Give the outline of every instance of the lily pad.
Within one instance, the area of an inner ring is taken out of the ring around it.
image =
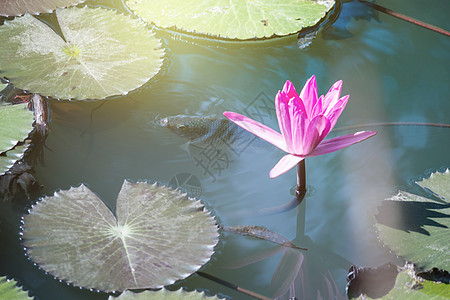
[[[398,274],[394,288],[385,296],[381,299],[388,300],[427,300],[431,299],[436,300],[447,299],[450,294],[450,285],[443,283],[437,283],[432,281],[424,280],[418,278],[414,275],[414,271],[410,269],[406,269]]]
[[[28,14],[0,26],[0,53],[0,75],[5,76],[15,87],[45,96],[64,99],[101,99],[115,95],[122,95],[141,86],[161,70],[163,52],[158,38],[139,21],[103,8],[73,8],[55,10],[64,39],[53,31],[50,27]]]
[[[86,0],[28,0],[24,1],[10,0],[2,0],[0,3],[0,16],[16,16],[23,15],[27,12],[34,15],[36,14],[53,12],[52,11],[57,8],[61,8],[78,4],[83,2]]]
[[[132,9],[136,14],[149,23],[153,23],[158,27],[178,30],[190,33],[204,34],[220,38],[245,40],[250,39],[260,39],[293,34],[299,31],[304,27],[312,26],[318,23],[334,5],[334,0],[321,1],[311,0],[262,0],[258,1],[238,0],[206,0],[202,1],[188,0],[168,0],[164,1],[154,0],[127,0],[126,5]]]
[[[2,175],[12,167],[16,161],[20,160],[24,155],[30,144],[29,140],[25,143],[18,145],[13,149],[8,151],[2,155],[0,155],[0,175]]]
[[[0,299],[9,300],[25,300],[34,299],[28,296],[28,292],[24,291],[20,288],[17,286],[17,282],[13,280],[9,280],[5,277],[0,277]]]
[[[442,200],[436,200],[412,194],[402,191],[397,195],[385,200],[378,209],[377,222],[377,227],[380,239],[392,250],[398,255],[416,264],[420,267],[426,269],[430,269],[436,267],[441,269],[450,270],[449,242],[450,238],[450,205],[449,201],[450,171],[448,170],[444,173],[435,173],[431,175],[429,179],[417,183],[439,194]]]
[[[445,173],[436,172],[431,174],[429,178],[421,181],[415,182],[423,188],[432,192],[436,197],[440,198],[445,201],[449,202],[450,194],[450,178],[449,169],[447,169]]]
[[[32,112],[26,109],[27,104],[19,104],[15,105],[0,105],[0,154],[8,150],[13,148],[19,141],[25,140],[33,128],[34,117]]]
[[[199,200],[188,198],[186,194],[168,187],[142,182],[132,183],[125,180],[117,199],[116,217],[95,194],[84,185],[73,187],[69,190],[56,192],[53,196],[46,197],[33,206],[28,215],[23,216],[23,242],[29,257],[43,269],[57,278],[81,287],[101,290],[106,292],[132,289],[159,288],[185,278],[197,270],[210,259],[218,239],[218,229],[213,218]]]
[[[149,299],[156,300],[181,300],[185,299],[190,300],[188,299],[195,300],[202,300],[209,299],[207,300],[223,299],[216,296],[207,297],[204,292],[200,292],[196,291],[190,292],[185,291],[182,289],[175,291],[171,291],[164,289],[162,289],[158,291],[145,291],[140,293],[136,293],[129,291],[124,291],[121,295],[117,297],[109,296],[108,300],[151,300]]]

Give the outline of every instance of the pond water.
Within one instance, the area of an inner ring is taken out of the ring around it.
[[[73,102],[50,100],[49,105],[51,113],[50,130],[44,151],[45,161],[35,167],[35,177],[43,187],[43,195],[52,195],[54,191],[85,183],[114,210],[116,198],[124,179],[157,181],[166,184],[175,180],[198,189],[189,190],[202,199],[222,226],[261,225],[310,250],[291,256],[286,254],[284,264],[277,269],[283,254],[279,252],[252,264],[247,264],[275,246],[271,243],[222,231],[213,259],[203,267],[203,271],[246,289],[271,297],[294,281],[297,299],[314,299],[320,295],[325,299],[344,298],[347,272],[351,264],[359,266],[376,266],[389,262],[402,263],[378,241],[374,228],[376,209],[382,200],[402,190],[423,195],[428,195],[414,184],[415,180],[450,166],[450,129],[429,126],[385,126],[364,124],[400,122],[450,123],[450,88],[448,82],[450,66],[450,38],[377,12],[357,1],[342,2],[335,22],[322,29],[309,47],[300,50],[295,36],[261,43],[217,43],[211,40],[195,40],[169,32],[157,31],[167,50],[163,71],[143,87],[126,96],[100,102]],[[235,111],[263,121],[278,131],[273,102],[274,96],[289,78],[299,91],[313,73],[317,77],[319,94],[324,94],[335,81],[343,79],[343,95],[350,94],[349,102],[330,137],[365,130],[377,130],[378,134],[367,141],[333,153],[306,159],[308,194],[299,207],[273,214],[262,214],[261,210],[282,205],[292,200],[292,189],[296,183],[295,169],[274,179],[269,179],[269,171],[284,153],[274,147],[229,148],[213,156],[199,149],[186,150],[186,140],[158,124],[161,118],[178,114],[221,117],[224,111]],[[14,277],[40,299],[106,299],[108,295],[78,289],[59,282],[38,269],[25,257],[18,241],[19,213],[4,219],[0,236],[0,273]],[[432,6],[426,0],[376,1],[392,9],[444,28],[448,27],[449,1],[435,0]],[[250,297],[198,276],[194,275],[175,284],[174,288],[197,289],[235,299],[246,299]],[[106,1],[90,1],[92,5],[112,6]],[[293,266],[302,259],[304,264],[298,273]],[[125,11],[120,2],[115,0],[116,10]],[[290,298],[287,291],[281,299]]]

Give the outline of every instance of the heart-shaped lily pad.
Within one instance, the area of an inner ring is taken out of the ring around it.
[[[260,39],[288,35],[298,32],[304,27],[312,26],[319,22],[334,5],[334,0],[319,1],[315,0],[262,0],[258,1],[238,0],[205,0],[201,1],[191,0],[127,0],[126,4],[139,16],[147,22],[152,23],[159,27],[179,30],[191,33],[198,33],[228,39],[238,39],[242,40],[253,39]]]
[[[440,201],[401,191],[398,195],[385,200],[378,209],[377,222],[377,227],[380,239],[392,250],[398,255],[416,264],[420,267],[426,269],[430,269],[436,267],[441,269],[450,270],[449,242],[450,238],[450,205],[449,201],[450,197],[450,172],[448,168],[445,173],[436,172],[418,184],[429,189],[435,193],[439,193]]]
[[[141,86],[156,74],[160,69],[164,52],[161,48],[160,40],[155,37],[153,32],[147,29],[144,24],[128,16],[121,15],[111,10],[100,8],[72,8],[55,10],[64,39],[56,33],[50,27],[29,14],[6,22],[0,28],[0,75],[9,79],[12,84],[18,88],[51,97],[65,99],[102,99],[109,96],[125,94]]]
[[[34,15],[41,13],[48,13],[52,11],[57,8],[61,8],[78,4],[83,2],[86,0],[28,0],[24,1],[10,0],[0,0],[0,15],[5,16],[17,16],[25,14],[27,12]]]
[[[168,187],[142,182],[132,183],[125,180],[117,199],[116,217],[97,196],[84,185],[65,191],[60,191],[38,202],[23,219],[23,242],[29,257],[43,269],[58,278],[80,287],[97,289],[108,292],[117,290],[155,288],[171,284],[177,280],[185,278],[197,270],[210,259],[218,239],[218,229],[213,218],[199,200],[188,198],[186,194]]]

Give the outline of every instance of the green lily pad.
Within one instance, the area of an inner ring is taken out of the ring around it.
[[[17,286],[17,282],[13,280],[9,280],[5,277],[0,277],[0,300],[25,300],[34,299],[28,296],[28,292],[24,291],[20,288]]]
[[[0,175],[2,175],[12,167],[16,161],[22,158],[30,143],[23,143],[21,146],[16,144],[25,140],[33,129],[34,118],[33,113],[26,108],[27,104],[18,104],[16,105],[0,105]]]
[[[447,299],[450,294],[450,285],[443,283],[438,283],[431,281],[421,279],[416,277],[413,270],[407,269],[398,274],[394,288],[386,295],[381,299],[388,300],[427,300],[432,299],[434,300]]]
[[[156,74],[161,69],[163,52],[159,39],[139,21],[103,8],[72,8],[55,10],[64,39],[53,31],[50,27],[28,14],[0,26],[0,53],[0,75],[5,76],[15,87],[45,96],[63,99],[101,99],[115,95],[122,95],[141,86]]]
[[[238,39],[242,40],[253,39],[260,39],[293,34],[299,31],[304,27],[312,26],[318,23],[334,5],[334,0],[319,1],[311,0],[262,0],[258,1],[240,0],[206,0],[202,1],[188,0],[168,0],[164,1],[154,0],[127,0],[126,5],[132,9],[135,13],[147,22],[162,28],[174,29],[186,32],[204,34],[226,39]]]
[[[207,297],[204,292],[200,292],[196,291],[190,292],[185,291],[182,289],[175,291],[171,291],[164,289],[162,289],[158,291],[145,291],[140,293],[136,293],[129,291],[124,291],[121,295],[117,297],[109,296],[108,300],[151,300],[149,299],[156,300],[181,300],[185,299],[200,300],[209,299],[207,300],[224,299],[216,297],[218,296]]]
[[[0,155],[0,175],[2,175],[7,171],[13,166],[15,162],[23,158],[25,153],[28,148],[31,142],[27,141],[21,145],[17,145],[14,149],[8,151],[2,155]]]
[[[23,219],[23,242],[29,257],[43,269],[57,278],[81,287],[101,290],[106,292],[132,289],[159,288],[185,278],[197,270],[210,259],[218,239],[218,229],[213,218],[199,200],[188,198],[186,194],[168,187],[142,182],[132,183],[125,180],[117,199],[116,217],[95,194],[84,185],[73,187],[69,190],[56,192],[53,196],[46,197],[37,203]]]
[[[449,199],[450,173],[448,169],[445,173],[435,173],[431,175],[429,179],[424,180],[418,184],[429,189],[443,197],[441,201],[423,197],[402,191],[397,195],[385,200],[378,209],[377,222],[377,229],[381,240],[392,250],[398,255],[416,264],[420,267],[426,269],[430,269],[434,267],[441,269],[450,270],[449,242],[450,238],[450,206]]]
[[[449,169],[447,169],[445,173],[436,172],[431,174],[429,178],[421,181],[415,182],[423,188],[432,192],[436,197],[440,198],[445,201],[449,202],[450,192],[450,180]]]
[[[15,105],[0,105],[0,154],[8,150],[13,148],[18,142],[26,139],[33,128],[34,117],[32,112],[26,109],[27,104],[19,104]]]
[[[52,11],[57,8],[61,8],[78,4],[83,2],[86,0],[28,0],[24,1],[10,0],[2,0],[0,3],[0,16],[16,16],[23,15],[27,12],[33,15],[43,13],[48,13]]]

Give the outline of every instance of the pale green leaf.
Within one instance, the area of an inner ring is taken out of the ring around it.
[[[0,277],[0,300],[23,300],[34,299],[28,296],[28,292],[22,290],[21,288],[17,287],[17,282],[13,280],[9,280],[4,277]]]
[[[218,229],[213,218],[204,208],[200,201],[189,198],[177,190],[155,184],[141,183],[132,183],[125,181],[118,196],[115,216],[97,196],[84,185],[59,192],[38,202],[23,219],[23,240],[29,257],[43,269],[58,278],[78,286],[106,291],[133,289],[157,288],[174,283],[176,280],[185,278],[197,270],[210,259],[218,238]]]
[[[28,0],[24,1],[12,0],[0,0],[0,15],[5,16],[17,16],[25,14],[27,12],[33,15],[43,13],[49,13],[55,9],[75,5],[83,2],[86,0]]]
[[[19,160],[24,157],[24,153],[28,148],[31,142],[27,141],[25,143],[18,145],[13,149],[8,151],[2,155],[0,155],[0,175],[2,175],[12,167],[17,160]]]
[[[429,178],[421,181],[415,182],[423,188],[431,190],[433,194],[440,198],[449,202],[450,194],[450,183],[449,179],[450,175],[450,169],[447,169],[444,173],[436,172],[431,174]]]
[[[319,1],[309,0],[221,0],[205,0],[201,1],[189,0],[168,0],[164,1],[154,0],[127,0],[126,4],[139,16],[147,22],[163,28],[174,28],[185,32],[205,34],[227,39],[259,39],[288,35],[298,32],[304,27],[312,26],[318,23],[334,5],[334,0]]]
[[[32,131],[33,127],[34,118],[33,113],[26,108],[28,104],[19,104],[15,105],[0,105],[0,153],[4,152],[14,147],[19,141],[23,141],[28,135]]]
[[[381,299],[388,300],[441,300],[448,299],[450,292],[450,288],[449,284],[442,283],[438,283],[421,279],[416,277],[413,270],[407,269],[398,274],[394,288],[386,295]]]
[[[125,94],[141,86],[156,74],[160,69],[164,52],[161,48],[160,40],[140,22],[128,16],[118,14],[111,10],[100,8],[93,9],[86,7],[80,8],[57,9],[56,15],[65,40],[54,32],[50,27],[28,14],[0,26],[0,58],[0,74],[8,78],[12,84],[18,88],[48,96],[64,99],[102,99],[109,96]]]
[[[450,182],[450,173],[448,170],[444,173],[435,173],[431,175],[429,179],[424,180],[420,185],[428,188],[443,197],[443,201],[438,201],[401,191],[398,195],[385,200],[378,209],[378,214],[376,218],[378,222],[377,227],[380,239],[392,250],[398,255],[416,264],[423,269],[430,269],[434,267],[441,269],[450,270],[450,246],[449,242],[450,238],[450,207],[448,189]]]

